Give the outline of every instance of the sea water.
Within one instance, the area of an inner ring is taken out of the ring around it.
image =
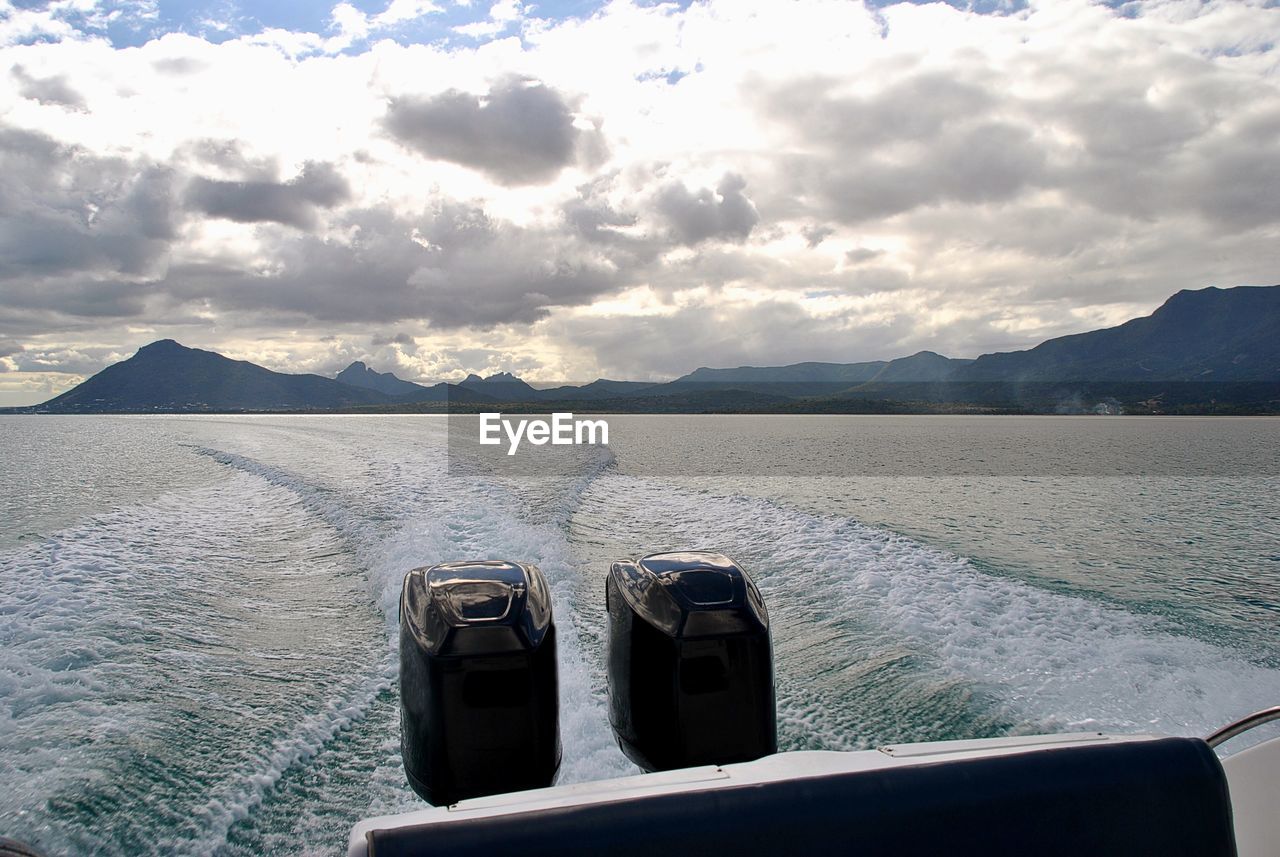
[[[610,448],[581,448],[553,478],[524,479],[474,472],[451,461],[447,419],[433,416],[0,417],[0,783],[0,831],[60,853],[339,854],[354,820],[422,805],[405,784],[399,760],[395,644],[399,587],[405,570],[421,564],[473,558],[504,558],[538,563],[551,583],[559,634],[564,783],[634,772],[609,733],[605,706],[603,578],[610,559],[682,547],[717,549],[742,562],[762,588],[773,620],[781,749],[857,749],[893,742],[1074,730],[1203,734],[1251,710],[1280,701],[1280,421],[1263,419],[847,417],[610,417]]]

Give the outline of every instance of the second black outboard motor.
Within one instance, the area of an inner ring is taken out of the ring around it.
[[[613,562],[606,583],[606,602],[609,616],[608,673],[611,724],[623,752],[645,771],[748,761],[776,752],[776,713],[769,620],[762,597],[746,573],[728,557],[706,551],[652,554],[639,560]]]
[[[467,798],[552,785],[561,760],[555,635],[550,594],[540,570],[534,565],[499,561],[445,563],[412,570],[406,575],[400,605],[401,750],[407,779],[416,792],[433,805],[446,805]]]

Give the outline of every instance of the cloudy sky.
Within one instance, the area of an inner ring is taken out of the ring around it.
[[[1275,3],[1051,0],[1024,5],[866,4],[844,0],[708,0],[690,3],[484,0],[363,0],[287,3],[272,12],[232,0],[0,0],[0,317],[0,405],[40,401],[163,336],[283,370],[333,373],[355,359],[421,382],[508,369],[536,381],[671,377],[700,366],[889,358],[927,349],[965,358],[1145,315],[1179,288],[1280,283],[1280,10]]]

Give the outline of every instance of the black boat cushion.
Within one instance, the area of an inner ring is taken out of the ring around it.
[[[1229,796],[1224,773],[1215,753],[1200,739],[1168,738],[1146,741],[1049,749],[1003,756],[821,776],[637,798],[369,832],[370,857],[413,855],[617,855],[623,857],[802,855],[1007,857],[1234,857],[1236,853]]]

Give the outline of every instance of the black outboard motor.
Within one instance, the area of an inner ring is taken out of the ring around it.
[[[408,781],[415,791],[433,805],[447,805],[466,798],[550,786],[561,762],[555,634],[549,590],[539,569],[532,565],[499,561],[452,562],[413,570],[406,575],[400,605],[401,750]]]
[[[625,755],[646,771],[747,761],[776,752],[776,716],[769,620],[761,595],[746,573],[728,557],[706,551],[653,554],[637,561],[613,562],[606,583],[606,602],[609,616],[608,669],[611,726]]]

